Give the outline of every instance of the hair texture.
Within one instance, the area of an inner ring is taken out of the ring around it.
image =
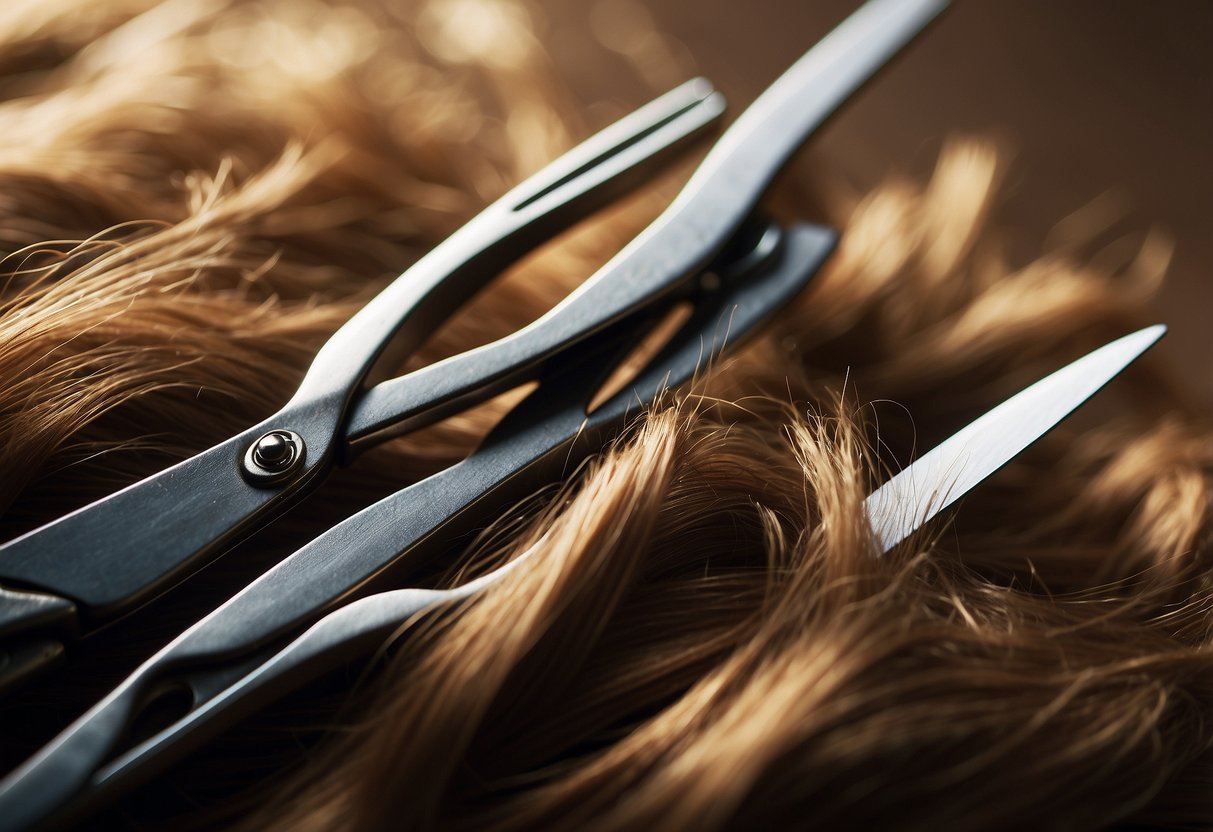
[[[529,564],[474,597],[408,622],[370,667],[330,684],[327,706],[233,734],[288,739],[273,763],[237,743],[212,752],[205,771],[232,771],[221,790],[150,810],[138,801],[186,787],[168,773],[107,819],[155,827],[197,818],[254,829],[727,829],[731,828],[1086,829],[1128,824],[1213,827],[1213,422],[1155,355],[1145,358],[1076,419],[1052,432],[927,530],[877,558],[862,500],[886,474],[1033,380],[1106,341],[1146,324],[1171,251],[1164,234],[1145,234],[1127,259],[1097,248],[1107,229],[1074,227],[1031,263],[1010,264],[997,239],[1001,154],[983,139],[954,138],[927,183],[895,178],[863,197],[824,206],[844,232],[840,248],[812,288],[755,342],[663,400],[573,476],[519,505],[442,565],[434,585],[454,585],[528,552]],[[515,182],[587,133],[542,50],[543,19],[533,8],[504,0],[322,3],[317,0],[23,0],[0,12],[0,505],[9,537],[161,469],[269,415],[288,398],[320,343],[373,293]],[[7,705],[5,730],[36,747],[145,655],[274,561],[356,508],[461,459],[509,405],[499,400],[371,452],[271,532],[242,546],[85,658]],[[406,370],[503,335],[538,317],[652,218],[677,185],[676,173],[507,272],[410,358]],[[778,212],[794,220],[811,212],[813,189],[789,182],[778,195]],[[647,79],[665,52],[655,36],[630,56]]]

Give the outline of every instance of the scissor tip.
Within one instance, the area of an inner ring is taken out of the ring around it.
[[[1139,352],[1143,352],[1150,347],[1159,341],[1168,331],[1167,325],[1159,323],[1139,330],[1126,336],[1122,340],[1135,342],[1138,348]]]
[[[688,114],[693,114],[693,118],[712,120],[724,112],[726,102],[723,94],[719,92],[711,81],[706,78],[699,76],[686,81],[658,100],[664,114],[663,118],[668,120],[678,118]]]
[[[715,114],[723,112],[725,105],[725,97],[715,86],[711,81],[706,78],[701,76],[693,78],[682,86],[688,91],[694,106],[698,109],[705,109]]]
[[[715,86],[710,80],[702,76],[697,76],[686,82],[685,86],[696,98],[706,98],[715,92]]]

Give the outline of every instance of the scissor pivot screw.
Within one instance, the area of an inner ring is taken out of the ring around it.
[[[305,458],[306,447],[302,439],[297,433],[287,430],[274,430],[263,435],[248,448],[242,458],[242,472],[247,480],[254,485],[271,485],[279,483],[288,478],[301,468]]]

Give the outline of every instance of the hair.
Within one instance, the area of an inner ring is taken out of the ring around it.
[[[771,826],[1078,829],[1133,824],[1207,829],[1213,817],[1213,544],[1210,520],[1213,422],[1157,356],[1147,356],[1075,420],[1052,431],[949,514],[878,558],[862,501],[886,473],[1028,383],[1115,336],[1155,321],[1149,305],[1166,272],[1170,242],[1151,231],[1118,263],[1098,252],[1099,228],[1022,264],[1009,263],[997,239],[1001,153],[987,140],[963,136],[947,143],[928,182],[896,178],[850,204],[821,198],[810,183],[784,185],[776,204],[792,220],[820,207],[843,231],[841,247],[811,288],[753,343],[665,398],[572,477],[513,508],[447,562],[435,585],[454,585],[527,552],[531,563],[473,597],[407,622],[368,669],[328,684],[339,705],[268,725],[291,748],[271,765],[239,743],[211,753],[206,771],[238,771],[206,799],[206,821],[259,829],[709,829]],[[288,398],[318,347],[360,304],[494,197],[588,132],[545,57],[537,12],[507,0],[323,3],[318,0],[44,0],[8,6],[0,18],[0,508],[10,537],[161,469],[269,415]],[[94,698],[144,655],[273,561],[359,506],[459,460],[509,406],[499,400],[369,453],[290,518],[182,588],[94,651],[97,656],[14,699],[7,720],[57,707]],[[653,217],[678,184],[674,173],[506,273],[409,359],[405,370],[501,336],[539,316]],[[157,826],[180,823],[194,803],[149,812],[128,801],[111,820]],[[169,771],[142,794],[184,788]]]

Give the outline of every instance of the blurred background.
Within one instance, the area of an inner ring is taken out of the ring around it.
[[[1008,168],[993,222],[1002,232],[1011,263],[1024,263],[1065,246],[1069,237],[1095,234],[1074,256],[1096,260],[1131,256],[1151,230],[1174,242],[1174,253],[1159,309],[1172,330],[1162,346],[1208,403],[1213,403],[1213,123],[1213,3],[1203,0],[1066,0],[959,0],[931,30],[812,141],[797,167],[829,192],[862,192],[893,174],[925,179],[949,136],[989,136],[1003,149]],[[543,41],[596,129],[652,94],[697,72],[710,78],[728,97],[735,115],[797,57],[858,5],[857,0],[773,0],[744,4],[729,0],[594,0],[582,3],[541,0]]]

